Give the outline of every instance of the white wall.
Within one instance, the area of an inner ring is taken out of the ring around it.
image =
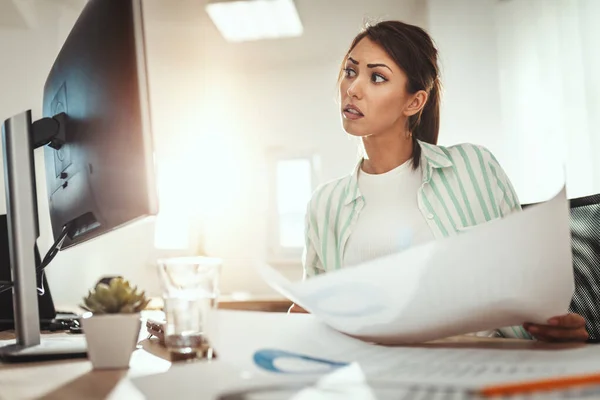
[[[42,113],[42,100],[43,88],[47,74],[54,60],[56,49],[56,28],[54,24],[57,14],[51,9],[47,9],[45,15],[46,19],[40,20],[38,26],[33,29],[27,29],[22,26],[14,28],[0,28],[0,54],[2,54],[0,85],[0,120],[2,121],[18,113],[31,109],[34,120],[40,118]],[[6,213],[6,200],[4,194],[0,198],[0,213]],[[3,162],[0,166],[0,186],[4,191],[4,167]],[[38,159],[41,154],[41,149],[36,152]],[[1,145],[0,154],[3,158]]]
[[[554,195],[565,181],[565,170],[568,196],[577,197],[600,192],[600,164],[596,159],[599,149],[599,81],[595,75],[600,61],[593,47],[600,30],[593,18],[598,15],[599,2],[591,0],[514,0],[508,1],[486,0],[429,0],[429,30],[439,46],[445,88],[440,137],[440,144],[472,142],[486,146],[495,154],[511,179],[522,203],[542,201]]]
[[[549,2],[537,0],[521,0],[500,4],[496,7],[498,40],[499,68],[503,73],[501,81],[501,95],[505,136],[508,142],[513,144],[517,152],[515,159],[521,165],[519,179],[520,188],[532,201],[546,199],[556,193],[557,187],[566,181],[569,198],[590,194],[593,190],[594,170],[599,164],[594,165],[591,138],[589,129],[583,54],[592,51],[583,49],[580,33],[579,7],[583,4],[578,1],[564,0]]]
[[[486,146],[496,153],[503,154],[504,147],[502,137],[499,90],[499,76],[494,23],[493,0],[428,0],[428,31],[438,47],[443,90],[439,144],[446,145],[467,142],[476,142]]]
[[[521,179],[522,148],[513,136],[507,134],[507,128],[503,123],[501,88],[501,69],[497,44],[496,21],[496,0],[428,0],[429,20],[428,30],[438,46],[444,91],[443,95],[439,144],[446,145],[469,142],[485,146],[494,153],[509,176],[522,200],[526,192],[528,182]]]
[[[579,0],[577,3],[577,17],[579,33],[579,37],[581,41],[581,57],[583,69],[582,73],[583,83],[585,90],[585,105],[587,113],[587,125],[589,136],[590,147],[588,152],[593,160],[593,186],[588,190],[582,190],[582,194],[600,193],[600,161],[597,156],[600,152],[600,53],[598,51],[598,38],[600,38],[600,24],[598,24],[598,16],[600,16],[600,2],[593,0]],[[577,157],[577,146],[571,146],[571,150],[572,158]]]

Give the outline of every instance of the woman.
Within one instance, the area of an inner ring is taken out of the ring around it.
[[[340,102],[343,126],[348,134],[361,138],[365,155],[350,175],[326,184],[316,190],[309,204],[306,221],[306,246],[303,261],[305,278],[393,253],[414,245],[454,235],[470,227],[503,217],[521,209],[512,185],[494,156],[483,147],[469,144],[446,147],[436,146],[439,127],[440,85],[436,48],[427,33],[420,28],[397,21],[386,21],[368,27],[355,38],[346,56],[339,80]],[[522,327],[511,327],[498,330],[502,336],[528,338],[550,341],[584,341],[588,338],[584,318],[574,313],[551,318],[546,325],[526,324]]]

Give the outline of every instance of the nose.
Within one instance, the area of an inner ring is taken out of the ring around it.
[[[363,92],[363,87],[362,81],[361,79],[357,77],[358,78],[354,79],[348,87],[347,91],[347,95],[352,98],[356,98],[358,99],[362,98]]]

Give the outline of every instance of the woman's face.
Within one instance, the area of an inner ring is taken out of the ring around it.
[[[361,137],[386,134],[400,134],[405,132],[407,128],[407,121],[414,96],[407,92],[407,76],[387,53],[379,45],[367,38],[363,38],[347,56],[340,84],[340,102],[343,127],[348,134]]]

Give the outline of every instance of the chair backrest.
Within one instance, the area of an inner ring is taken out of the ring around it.
[[[570,311],[584,316],[587,322],[587,329],[591,339],[600,339],[600,194],[570,200],[570,221],[572,241],[573,263],[575,283],[575,292],[570,307]]]
[[[570,221],[575,290],[570,306],[569,311],[583,316],[586,320],[586,327],[591,339],[600,339],[600,194],[597,194],[570,200]],[[522,208],[526,208],[535,204],[523,204]]]

